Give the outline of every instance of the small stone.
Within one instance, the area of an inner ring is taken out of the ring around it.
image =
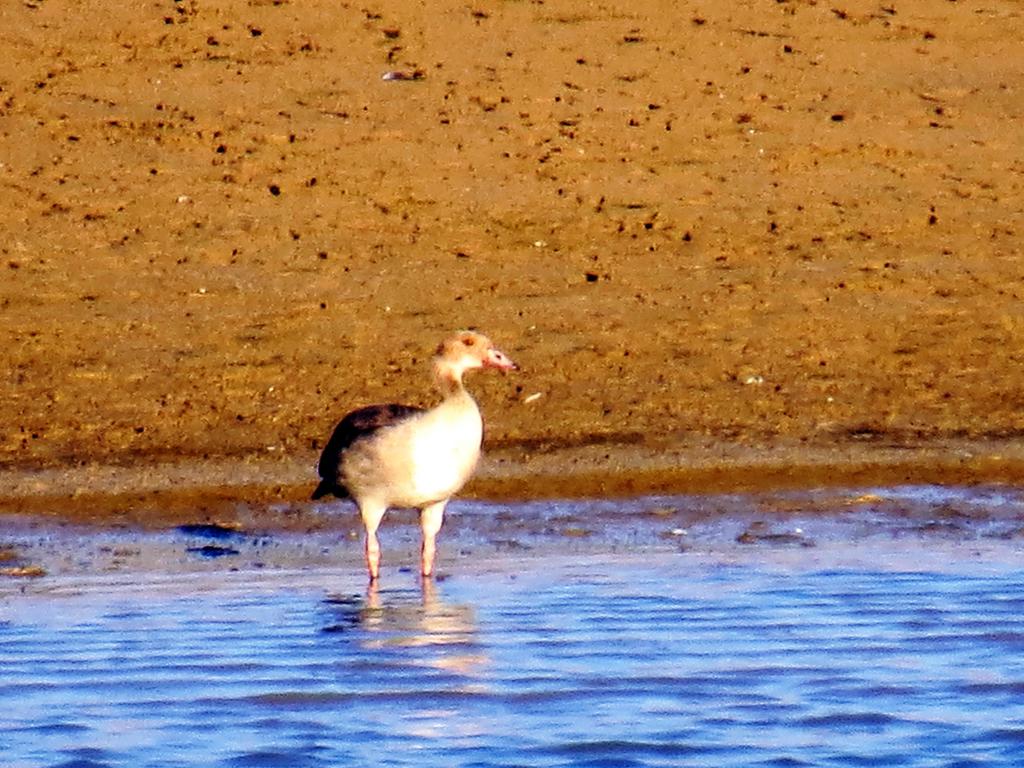
[[[13,566],[0,568],[0,576],[4,576],[14,578],[38,578],[46,575],[46,570],[39,566],[32,565],[28,566]]]

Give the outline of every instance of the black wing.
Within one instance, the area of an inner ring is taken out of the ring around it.
[[[322,453],[318,465],[318,471],[321,481],[311,498],[315,500],[329,494],[344,498],[350,494],[339,481],[338,471],[343,454],[354,443],[371,435],[380,429],[397,423],[425,410],[415,406],[395,404],[369,406],[355,410],[346,415],[336,427]]]

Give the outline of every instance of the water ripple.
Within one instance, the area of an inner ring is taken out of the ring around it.
[[[1018,593],[1024,569],[963,568],[958,572],[772,568],[715,564],[679,552],[636,560],[583,557],[545,564],[535,572],[492,571],[455,577],[422,591],[409,575],[394,587],[364,593],[360,574],[312,570],[274,576],[188,576],[173,585],[106,582],[0,596],[0,736],[5,765],[88,768],[213,766],[219,767],[389,765],[528,766],[781,766],[840,765],[932,766],[1011,764],[1024,744],[1024,619]]]

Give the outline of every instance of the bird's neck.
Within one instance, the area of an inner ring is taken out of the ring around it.
[[[456,397],[467,394],[463,382],[463,371],[461,367],[457,367],[444,360],[436,360],[434,364],[434,375],[436,386],[445,399]]]

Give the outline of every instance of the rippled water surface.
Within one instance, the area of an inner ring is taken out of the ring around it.
[[[801,547],[781,537],[753,550],[738,543],[728,552],[665,547],[624,554],[619,550],[514,557],[502,552],[452,566],[448,579],[422,587],[412,573],[389,570],[379,591],[367,591],[358,568],[97,574],[3,583],[0,612],[0,764],[13,767],[454,765],[461,766],[983,766],[1024,765],[1024,563],[1014,539],[1000,535],[998,547],[964,553],[960,541],[900,537],[894,546],[859,545],[855,559],[842,546]]]

